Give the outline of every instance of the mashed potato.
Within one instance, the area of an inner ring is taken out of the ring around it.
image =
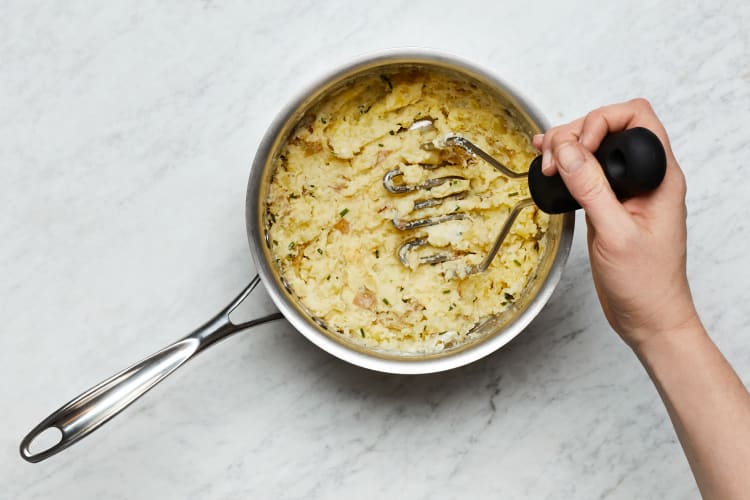
[[[267,203],[268,239],[281,275],[307,310],[326,324],[330,330],[370,348],[400,354],[433,353],[465,343],[476,323],[511,306],[532,278],[544,249],[548,216],[534,207],[524,208],[496,258],[486,273],[459,277],[468,264],[478,264],[486,256],[513,204],[529,196],[525,181],[509,180],[480,159],[474,158],[459,149],[421,147],[450,133],[463,135],[514,171],[525,172],[536,153],[528,134],[498,100],[473,83],[442,73],[423,70],[404,71],[361,78],[318,104],[296,127],[276,160]],[[446,251],[456,255],[457,259],[433,265],[402,266],[396,253],[403,243],[414,236],[428,237],[429,245],[417,249],[409,262],[416,263],[417,257]],[[383,175],[395,168],[403,173],[395,182],[414,186],[434,177],[459,176],[467,180],[455,179],[431,190],[394,195],[383,188]],[[393,219],[405,221],[449,213],[463,213],[466,218],[408,232],[396,230]],[[447,196],[442,205],[415,209],[415,201]],[[433,127],[409,131],[414,121],[431,119]]]

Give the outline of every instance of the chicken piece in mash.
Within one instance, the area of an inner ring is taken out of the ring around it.
[[[526,183],[510,180],[481,160],[474,159],[461,150],[422,148],[424,144],[451,133],[461,134],[515,171],[525,171],[536,153],[529,136],[499,100],[472,82],[436,71],[404,71],[361,78],[325,99],[306,115],[289,137],[275,163],[267,203],[268,237],[278,270],[304,307],[333,331],[370,348],[394,354],[430,354],[463,344],[476,323],[511,306],[533,276],[545,247],[548,216],[534,207],[523,210],[487,272],[461,277],[460,270],[483,260],[515,202],[529,196]],[[397,255],[398,248],[410,237],[426,236],[430,244],[415,253],[425,255],[447,250],[461,257],[455,260],[433,265],[402,266]],[[467,178],[448,182],[427,192],[419,191],[396,196],[383,188],[383,176],[392,169],[400,169],[399,183],[414,185],[432,178],[453,175]],[[466,218],[408,232],[397,230],[391,221],[415,219],[449,213],[464,213]],[[444,204],[415,210],[416,200],[447,196]],[[433,126],[408,130],[414,122],[429,119]]]

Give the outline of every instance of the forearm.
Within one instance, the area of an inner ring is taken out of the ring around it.
[[[652,378],[666,406],[702,494],[709,499],[750,499],[750,395],[706,333],[695,313],[686,277],[686,186],[685,177],[673,153],[664,127],[646,100],[636,100],[600,108],[573,122],[550,129],[534,138],[534,145],[543,152],[542,169],[546,175],[559,174],[569,191],[586,212],[589,254],[593,279],[604,312],[610,324],[634,350]],[[657,135],[665,149],[666,169],[662,183],[651,193],[622,201],[615,196],[597,159],[592,153],[598,149],[607,134],[642,126]]]
[[[676,332],[655,336],[648,342],[635,348],[636,353],[654,382],[664,402],[704,499],[733,499],[746,498],[750,487],[750,396],[741,381],[708,336],[698,320]]]

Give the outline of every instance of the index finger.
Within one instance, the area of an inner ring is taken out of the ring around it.
[[[662,142],[665,148],[669,150],[669,141],[665,129],[648,101],[640,97],[627,102],[601,107],[587,114],[584,119],[580,137],[580,141],[589,151],[596,151],[604,138],[607,134],[637,127],[644,127],[655,133]]]

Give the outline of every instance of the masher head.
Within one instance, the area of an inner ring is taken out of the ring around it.
[[[457,134],[451,134],[422,144],[422,149],[429,151],[459,149],[468,154],[467,166],[478,158],[485,161],[505,176],[512,180],[526,179],[526,173],[518,173],[508,168],[466,138]],[[420,256],[415,259],[411,256],[420,248],[430,244],[427,237],[415,237],[404,242],[398,249],[399,261],[408,268],[423,264],[436,264],[459,259],[469,253],[465,251],[447,250],[432,254]],[[502,245],[518,215],[525,208],[534,204],[529,198],[520,201],[512,208],[489,252],[479,264],[467,265],[456,270],[455,274],[459,277],[486,271]],[[386,173],[383,179],[384,188],[391,193],[398,195],[419,191],[430,192],[433,188],[458,181],[469,181],[465,176],[454,175],[432,178],[418,184],[406,184],[395,181],[404,175],[398,167]],[[402,231],[409,231],[457,220],[471,220],[471,215],[454,209],[451,213],[409,220],[396,217],[392,220],[394,227]],[[444,195],[415,200],[413,210],[443,205],[446,201],[466,198],[469,194],[469,189]],[[426,119],[415,122],[408,130],[429,130],[432,126],[432,120]],[[432,171],[441,166],[421,166]]]

